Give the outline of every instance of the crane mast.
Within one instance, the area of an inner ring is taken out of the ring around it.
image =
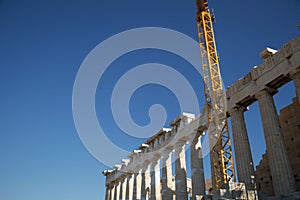
[[[198,32],[198,39],[202,63],[202,74],[204,81],[204,87],[208,117],[209,127],[208,129],[211,153],[210,151],[210,158],[213,190],[217,190],[226,187],[225,184],[235,179],[234,170],[234,164],[232,154],[232,150],[226,113],[225,91],[220,72],[219,61],[213,29],[213,17],[210,12],[207,0],[196,0],[197,8],[197,15],[196,19]]]

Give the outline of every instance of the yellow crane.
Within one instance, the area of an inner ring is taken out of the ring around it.
[[[210,157],[212,180],[212,184],[214,191],[222,188],[226,188],[226,184],[230,181],[235,181],[234,166],[230,137],[226,113],[226,106],[225,91],[220,72],[219,61],[213,29],[213,24],[214,17],[209,9],[207,0],[196,0],[197,8],[197,15],[196,19],[198,32],[198,38],[202,63],[202,75],[204,79],[204,88],[208,113],[209,128],[208,129],[211,153],[210,151]]]

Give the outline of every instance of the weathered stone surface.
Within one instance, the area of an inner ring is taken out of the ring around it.
[[[120,194],[119,199],[121,200],[125,200],[126,198],[126,190],[127,182],[127,178],[128,177],[124,176],[121,178],[120,185]]]
[[[127,200],[133,200],[133,175],[132,173],[128,173],[127,178],[126,194],[125,200],[126,199]]]
[[[142,169],[141,178],[141,200],[148,200],[150,197],[150,186],[151,188],[150,181],[150,171],[149,166],[147,166]]]
[[[115,191],[115,187],[114,183],[112,183],[110,191],[110,200],[114,200],[114,196],[115,192],[113,191]]]
[[[114,200],[118,200],[119,199],[120,185],[118,181],[115,183],[114,199]]]
[[[199,140],[200,140],[200,136],[201,137],[199,133],[195,133],[196,137],[191,141],[190,149],[191,163],[191,171],[192,191],[192,200],[196,200],[196,197],[201,195],[205,195],[205,182],[203,165],[202,150],[201,144]]]
[[[243,113],[246,108],[244,107],[237,107],[229,111],[230,112],[234,145],[236,162],[236,164],[237,174],[239,182],[245,183],[247,189],[253,189],[254,183],[254,169],[252,156],[246,126]]]
[[[161,192],[160,175],[160,160],[158,159],[154,160],[153,160],[151,164],[151,196],[151,200],[161,200]]]
[[[295,191],[295,184],[292,173],[290,164],[288,159],[281,128],[278,117],[273,98],[268,90],[264,89],[257,95],[261,116],[264,132],[268,154],[269,163],[272,176],[274,191],[276,196],[285,195],[289,194]]]
[[[298,177],[300,177],[300,159],[298,155],[300,151],[300,130],[298,127],[300,124],[300,106],[297,98],[293,98],[293,103],[280,110],[279,118],[281,126],[283,133],[284,142],[286,147],[288,156],[291,166],[294,178],[296,185],[296,191],[300,191],[300,181]],[[258,184],[257,188],[259,192],[262,197],[267,196],[274,196],[273,185],[272,178],[271,180],[270,166],[268,162],[268,151],[263,156],[259,164],[256,168],[256,176]]]
[[[141,185],[142,179],[141,170],[136,173],[134,173],[134,180],[133,195],[133,199],[136,200],[140,200],[141,198]]]
[[[175,192],[176,196],[176,200],[186,200],[188,199],[187,186],[186,168],[185,151],[185,142],[181,142],[183,143],[178,143],[178,144],[175,148],[175,186],[176,190]]]
[[[113,170],[108,170],[110,171],[106,176],[106,184],[116,180],[124,175],[124,172],[133,171],[135,172],[138,171],[140,166],[144,166],[145,164],[151,162],[150,160],[157,154],[162,155],[165,149],[174,149],[177,142],[182,140],[182,139],[186,140],[193,136],[194,131],[198,129],[203,130],[206,128],[207,122],[207,113],[205,112],[195,118],[193,114],[185,113],[181,114],[181,115],[175,119],[179,123],[171,129],[164,128],[157,133],[149,139],[143,144],[138,148],[142,151],[138,151],[134,150],[128,157],[131,159],[123,159],[121,169],[118,168]]]
[[[162,158],[162,200],[172,200],[172,195],[173,197],[172,190],[172,150],[171,152],[167,150],[163,153]]]
[[[112,186],[108,185],[107,184],[106,189],[105,200],[110,200],[111,199],[110,195],[111,197],[110,191],[111,193],[111,188],[110,187]]]
[[[294,190],[290,172],[289,165],[282,140],[282,134],[273,100],[270,94],[267,95],[263,92],[266,86],[276,89],[293,79],[296,90],[298,101],[300,103],[300,36],[285,45],[278,52],[268,49],[261,54],[265,60],[257,66],[252,69],[246,76],[240,79],[227,89],[226,93],[227,97],[227,110],[230,111],[240,105],[247,106],[259,99],[260,110],[262,117],[268,152],[272,152],[269,159],[274,184],[274,190],[277,195],[286,194]],[[175,157],[179,158],[175,161],[176,195],[176,199],[187,199],[187,187],[185,155],[183,149],[179,149],[185,145],[178,145],[182,141],[186,141],[191,139],[196,130],[203,130],[207,128],[207,114],[204,108],[204,112],[195,118],[194,114],[184,113],[171,122],[172,129],[163,129],[150,138],[136,150],[129,155],[130,160],[123,160],[121,165],[115,165],[114,170],[107,170],[103,173],[106,177],[106,199],[131,199],[139,199],[139,187],[141,190],[141,199],[149,199],[151,193],[154,199],[161,199],[157,191],[161,191],[158,173],[153,173],[153,184],[150,189],[150,184],[149,171],[144,169],[150,164],[159,171],[156,165],[151,160],[154,156],[163,154],[164,149],[175,149]],[[253,173],[251,166],[252,159],[248,141],[245,123],[243,121],[243,114],[239,113],[230,113],[232,116],[234,136],[237,154],[237,169],[240,181],[245,182],[247,186],[250,180],[248,175]],[[192,157],[192,180],[194,187],[194,193],[203,193],[203,187],[194,181],[193,177],[201,177],[199,169],[194,166],[202,166],[195,157]],[[122,183],[122,178],[127,172],[137,173],[142,168],[140,187],[138,181],[138,176],[134,179],[128,176],[125,182],[127,184]],[[163,183],[163,193],[168,186],[168,181],[170,176],[169,167],[162,170],[163,176],[162,185]],[[196,155],[197,149],[191,149],[192,155]],[[228,191],[224,190],[218,191],[226,196]],[[126,191],[126,197],[122,194]],[[169,162],[166,158],[165,163]],[[240,152],[243,156],[238,155]],[[194,194],[195,197],[200,196]],[[124,190],[123,185],[126,186]]]
[[[295,98],[294,97],[293,102],[293,103],[280,110],[280,114],[279,118],[281,125],[282,128],[285,145],[287,149],[288,156],[291,166],[296,186],[296,191],[300,191],[300,167],[299,169],[300,163],[300,119],[300,104],[297,100],[299,99]]]
[[[226,91],[228,110],[233,109],[236,105],[240,105],[247,106],[251,104],[256,101],[255,96],[258,92],[262,90],[267,86],[272,86],[275,90],[291,80],[289,75],[292,71],[297,70],[300,66],[300,36],[287,44],[275,54],[271,54],[265,58],[265,61],[261,63],[257,66],[252,69],[249,77],[249,73],[243,78],[240,79],[231,85]]]

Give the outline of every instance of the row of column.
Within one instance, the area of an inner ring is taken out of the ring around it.
[[[128,173],[116,181],[109,183],[106,187],[106,200],[149,200],[147,199],[156,200],[173,200],[172,179],[172,156],[173,150],[169,149],[164,149],[162,155],[153,156],[139,172],[140,173]],[[192,141],[190,146],[191,164],[191,169],[192,175],[191,179],[192,189],[192,199],[196,199],[196,195],[205,195],[205,184],[201,146],[199,141],[200,137],[199,133],[196,138]],[[186,141],[179,142],[174,149],[175,159],[175,200],[187,200],[188,198],[187,186],[186,163],[185,153]]]
[[[141,199],[145,200],[152,198],[150,200],[173,199],[172,188],[172,150],[165,149],[162,155],[154,156],[149,162],[147,167],[141,169],[140,173],[136,174],[129,174],[117,182],[107,185],[106,196],[106,200],[115,200],[120,199],[124,200]],[[276,196],[289,194],[295,191],[295,183],[288,157],[279,120],[274,102],[273,95],[278,91],[268,88],[257,93],[255,97],[258,101],[265,139],[273,185]],[[244,116],[245,106],[240,105],[229,111],[231,118],[233,137],[235,152],[237,174],[239,182],[245,183],[247,189],[254,190],[254,167],[246,126]],[[200,134],[191,142],[190,151],[191,158],[192,186],[192,198],[195,199],[197,195],[205,195],[205,184],[201,151],[199,140]],[[177,200],[188,199],[186,172],[185,149],[186,140],[176,145],[175,150],[175,195]],[[300,73],[298,71],[291,76],[293,78],[297,97],[300,104]],[[160,161],[162,161],[162,174],[160,174]],[[150,178],[150,169],[153,171]]]
[[[273,95],[278,91],[268,88],[266,88],[258,93],[255,97],[258,100],[260,112],[268,156],[274,191],[276,196],[285,195],[289,194],[295,191],[295,183],[288,157],[279,120],[274,102]],[[243,106],[238,106],[229,111],[231,118],[232,129],[235,152],[237,174],[239,182],[243,182],[248,189],[254,189],[254,168],[247,131],[243,113],[247,109]],[[292,76],[296,90],[297,97],[300,104],[300,73],[298,72]]]

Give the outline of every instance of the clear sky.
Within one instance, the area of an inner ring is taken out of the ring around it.
[[[104,178],[101,173],[107,167],[90,155],[81,142],[74,124],[72,112],[72,93],[74,81],[81,64],[90,51],[107,38],[125,30],[142,27],[162,27],[175,30],[197,39],[195,20],[195,1],[163,0],[144,1],[130,0],[124,1],[92,0],[58,1],[54,0],[34,1],[0,0],[0,89],[2,93],[0,100],[1,113],[0,118],[0,200],[81,200],[85,199],[94,200],[104,199]],[[216,16],[215,32],[218,50],[220,55],[221,69],[224,83],[227,87],[243,76],[263,60],[258,55],[266,46],[277,49],[287,42],[299,35],[298,24],[300,20],[300,0],[290,0],[216,1],[210,0],[210,5]],[[120,147],[130,151],[137,147],[144,140],[131,137],[123,133],[114,123],[110,107],[110,99],[113,86],[122,74],[139,64],[154,62],[166,64],[176,69],[188,79],[197,93],[200,105],[204,105],[201,77],[195,75],[190,66],[175,55],[157,50],[140,50],[124,56],[114,62],[98,85],[96,96],[96,110],[99,121],[108,133],[107,137]],[[130,111],[133,119],[140,125],[149,124],[148,110],[150,105],[158,103],[163,105],[168,113],[166,125],[180,113],[178,101],[170,91],[157,85],[146,85],[134,93],[130,102]],[[258,107],[256,102],[245,115],[255,164],[257,165],[265,148]],[[293,85],[291,83],[281,89],[275,97],[278,110],[291,103],[291,98],[295,96]],[[205,172],[209,177],[209,170],[206,166]]]

